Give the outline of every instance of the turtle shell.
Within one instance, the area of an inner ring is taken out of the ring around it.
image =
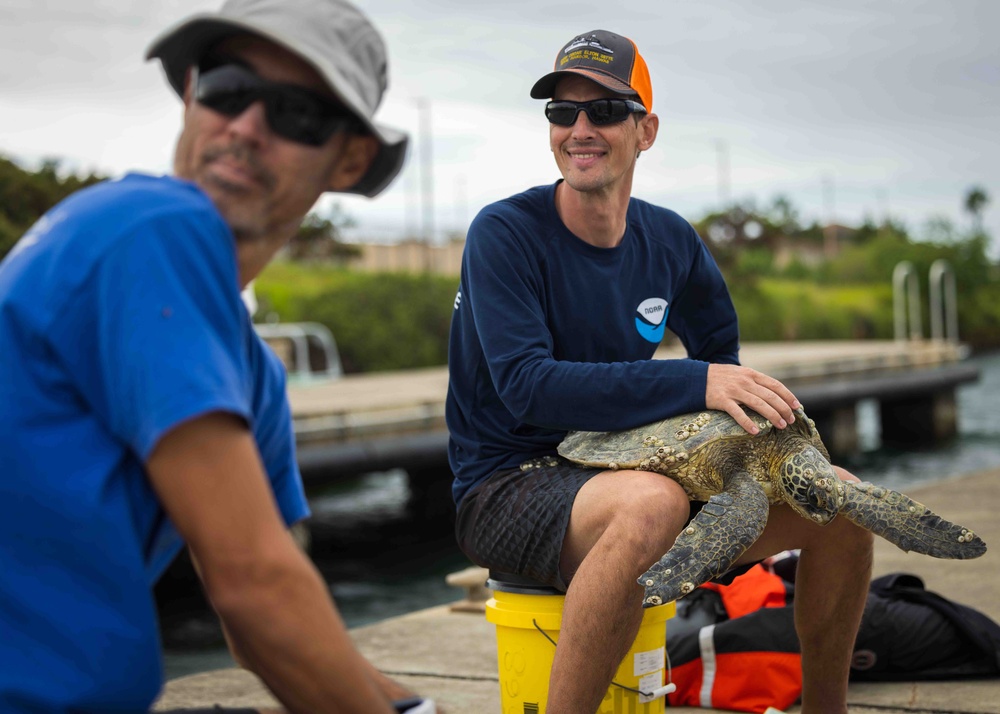
[[[722,440],[738,443],[742,441],[764,437],[774,430],[774,426],[754,411],[743,408],[761,430],[757,435],[748,434],[727,412],[714,410],[676,416],[636,428],[611,432],[570,432],[558,447],[558,454],[581,465],[614,469],[648,469],[650,458],[672,463],[689,459],[692,454],[707,444],[714,444]],[[815,427],[799,408],[795,421],[787,430],[800,433],[810,440],[815,433]],[[662,467],[650,470],[663,471]]]

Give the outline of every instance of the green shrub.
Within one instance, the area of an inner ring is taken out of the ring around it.
[[[751,290],[733,290],[733,298],[740,320],[741,340],[746,341],[861,339],[871,338],[892,339],[892,303],[891,286],[851,285],[836,287],[811,282],[782,279],[763,279]]]
[[[16,242],[44,213],[61,200],[75,191],[103,180],[101,176],[91,174],[87,176],[65,175],[59,169],[59,161],[47,159],[37,171],[26,170],[10,159],[0,155],[0,260],[8,253]]]
[[[362,273],[329,266],[277,263],[262,274],[255,285],[261,307],[259,314],[273,313],[283,322],[320,322],[333,332],[345,371],[349,373],[394,370],[443,365],[447,363],[447,342],[458,278],[400,273]]]
[[[257,280],[258,319],[276,318],[283,322],[320,322],[332,331],[346,372],[373,372],[446,365],[447,343],[458,277],[396,273],[363,273],[323,263],[291,263],[282,261],[271,264]],[[893,295],[889,280],[876,284],[820,283],[813,279],[763,278],[731,281],[731,292],[738,314],[742,341],[893,339]],[[994,281],[978,288],[961,291],[959,297],[959,338],[976,349],[1000,348],[1000,286]],[[930,336],[925,291],[923,291],[923,334]]]
[[[982,287],[972,292],[960,292],[958,303],[958,335],[961,342],[968,344],[977,350],[1000,349],[1000,284],[994,283]]]

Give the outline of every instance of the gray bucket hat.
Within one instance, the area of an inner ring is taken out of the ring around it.
[[[324,78],[332,91],[357,117],[379,141],[380,149],[367,173],[347,192],[372,197],[381,192],[398,174],[404,162],[408,141],[405,133],[374,123],[372,119],[387,85],[387,56],[381,36],[365,15],[345,0],[227,0],[218,12],[194,15],[164,32],[152,42],[146,53],[146,59],[160,58],[167,80],[178,94],[182,94],[186,71],[216,43],[229,36],[249,33],[271,41],[294,53],[313,66]]]

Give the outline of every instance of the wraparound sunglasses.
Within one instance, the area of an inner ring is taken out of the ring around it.
[[[598,127],[622,122],[633,113],[646,113],[645,107],[641,104],[631,100],[611,98],[579,102],[564,100],[557,100],[549,101],[545,107],[545,115],[549,122],[561,126],[572,126],[576,121],[579,112],[584,111],[591,123]]]
[[[274,133],[291,141],[311,146],[320,146],[337,131],[359,131],[362,125],[350,110],[328,98],[299,86],[267,81],[236,61],[212,60],[195,67],[195,98],[200,104],[228,117],[238,116],[256,101],[263,101],[268,125]]]

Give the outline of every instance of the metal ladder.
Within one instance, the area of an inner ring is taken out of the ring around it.
[[[955,274],[947,260],[937,259],[929,268],[929,303],[931,339],[958,343],[957,295]],[[893,276],[894,337],[897,341],[923,339],[922,319],[920,304],[920,291],[916,269],[910,261],[901,261],[894,267]]]

